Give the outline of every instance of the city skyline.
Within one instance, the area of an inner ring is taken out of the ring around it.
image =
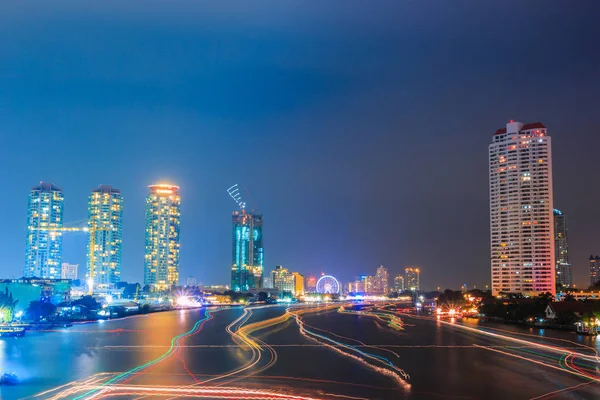
[[[576,285],[588,284],[587,256],[600,253],[599,213],[593,200],[600,195],[595,180],[596,161],[586,154],[600,142],[597,132],[598,53],[591,50],[599,27],[587,7],[568,8],[571,18],[564,18],[565,7],[552,2],[540,8],[526,1],[499,8],[486,3],[443,5],[433,19],[429,4],[386,4],[382,13],[350,1],[342,15],[332,4],[320,4],[319,18],[278,3],[273,14],[264,7],[240,6],[239,12],[252,14],[247,20],[213,18],[222,5],[183,10],[181,5],[154,5],[147,16],[106,4],[106,8],[120,17],[112,22],[82,8],[66,14],[40,6],[34,15],[25,9],[3,8],[0,40],[3,80],[0,98],[0,151],[7,167],[0,174],[12,193],[3,197],[3,229],[0,238],[6,256],[0,266],[0,276],[19,277],[23,269],[25,194],[40,179],[64,188],[66,222],[86,219],[89,189],[108,182],[121,190],[128,205],[123,217],[122,280],[141,281],[140,266],[144,251],[144,201],[147,183],[162,181],[175,182],[183,188],[181,276],[196,275],[208,283],[229,282],[231,203],[223,192],[235,181],[249,188],[248,206],[259,208],[268,218],[265,261],[267,271],[278,263],[303,273],[326,271],[347,280],[380,263],[395,273],[405,264],[423,267],[422,287],[482,285],[489,281],[489,213],[485,151],[494,129],[509,120],[543,121],[554,138],[554,204],[569,217],[569,254]],[[63,261],[85,265],[85,235],[63,235]],[[34,33],[23,21],[33,20],[45,22]],[[455,176],[468,177],[468,184],[457,186]],[[52,50],[51,43],[61,43],[59,56]],[[161,19],[161,30],[152,24]]]

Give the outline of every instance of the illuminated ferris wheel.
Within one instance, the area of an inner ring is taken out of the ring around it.
[[[317,292],[321,294],[340,294],[340,285],[337,279],[330,275],[324,275],[317,281],[316,288]]]

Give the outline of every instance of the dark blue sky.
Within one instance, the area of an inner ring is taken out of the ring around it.
[[[511,119],[527,122],[543,121],[553,139],[555,205],[569,216],[571,256],[576,283],[586,283],[588,254],[600,252],[599,164],[600,106],[600,4],[595,0],[572,2],[562,1],[275,1],[24,1],[8,0],[0,2],[0,174],[3,184],[0,242],[0,277],[20,277],[23,268],[27,191],[41,179],[61,186],[65,194],[65,221],[85,219],[89,190],[102,183],[120,188],[125,198],[122,277],[127,280],[142,280],[144,235],[144,198],[149,184],[165,180],[182,186],[181,277],[194,275],[203,283],[229,283],[231,244],[230,212],[236,208],[225,189],[236,182],[248,189],[247,202],[265,213],[265,257],[267,271],[280,264],[301,272],[330,272],[345,281],[385,264],[394,274],[406,265],[420,265],[424,287],[486,284],[489,280],[489,239],[487,147],[495,130]],[[64,260],[85,264],[85,237],[75,234],[64,240]]]

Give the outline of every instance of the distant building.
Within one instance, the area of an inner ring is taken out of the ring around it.
[[[377,269],[375,277],[377,288],[377,294],[386,295],[389,293],[389,277],[387,269],[382,265]]]
[[[232,217],[232,222],[233,228],[232,235],[233,241],[231,279],[231,286],[233,291],[246,291],[263,287],[264,254],[263,241],[263,215],[255,212],[248,212],[242,208],[241,211],[234,211]]]
[[[195,277],[188,277],[186,280],[186,286],[195,286],[197,285],[197,281]]]
[[[520,293],[533,295],[545,292],[555,293],[555,273],[553,208],[551,139],[547,134],[546,127],[541,123],[524,124],[511,121],[503,128],[496,131],[488,150],[489,170],[492,294],[497,295],[501,292]]]
[[[420,268],[412,268],[410,267],[405,269],[405,285],[406,290],[415,291],[420,291]]]
[[[146,199],[146,215],[144,283],[151,286],[153,290],[164,290],[173,285],[177,285],[179,281],[180,249],[180,203],[179,186],[159,184],[149,186],[149,193]]]
[[[363,294],[365,293],[365,282],[368,276],[364,275],[363,276],[357,277],[354,281],[347,284],[347,291],[348,293]]]
[[[596,283],[600,282],[600,257],[596,255],[595,257],[591,255],[590,256],[589,260],[590,282],[590,286],[594,286]]]
[[[555,268],[556,284],[562,284],[564,287],[569,288],[573,286],[572,279],[572,267],[569,261],[568,248],[568,238],[567,217],[560,210],[554,209],[554,230]]]
[[[292,272],[292,273],[294,277],[294,282],[295,288],[294,293],[295,297],[304,296],[305,292],[305,280],[304,276],[300,273],[296,272]]]
[[[106,289],[121,281],[122,232],[123,200],[120,190],[116,189],[109,185],[102,185],[93,190],[88,199],[88,227],[89,231],[87,251],[86,278],[92,280],[94,288]]]
[[[287,292],[294,295],[296,289],[295,282],[295,278],[294,274],[289,272],[288,269],[284,268],[281,266],[276,266],[275,270],[271,272],[273,288],[277,289],[281,292]]]
[[[62,262],[61,277],[61,279],[76,280],[78,279],[78,270],[79,264],[71,264]]]
[[[311,274],[308,274],[306,278],[306,292],[311,293],[315,293],[316,291],[317,277]]]
[[[24,276],[48,279],[60,279],[62,271],[62,231],[52,231],[53,228],[63,228],[63,220],[64,198],[62,190],[53,184],[41,182],[39,186],[33,187],[29,193],[28,203],[25,260]]]
[[[401,275],[397,275],[394,279],[394,282],[393,291],[399,293],[403,291],[405,286],[404,283],[404,277],[400,274]]]
[[[273,287],[272,281],[272,277],[270,276],[265,276],[263,280],[263,288],[268,289],[272,289]]]
[[[376,286],[376,281],[374,276],[366,275],[359,276],[362,283],[363,289],[363,293],[371,295],[372,293],[373,295],[376,290],[377,284]]]

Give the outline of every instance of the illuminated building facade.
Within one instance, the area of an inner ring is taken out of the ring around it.
[[[280,292],[284,292],[294,294],[296,289],[295,277],[294,274],[289,272],[288,269],[284,268],[281,266],[276,266],[275,270],[273,270],[271,274],[273,287],[274,289],[278,289]]]
[[[388,270],[384,266],[380,266],[377,270],[375,275],[376,287],[376,294],[387,295],[389,292],[389,279]]]
[[[315,293],[316,291],[317,277],[311,274],[308,274],[306,278],[306,289],[305,287],[306,292],[311,293]]]
[[[74,264],[64,263],[63,261],[61,268],[61,279],[65,279],[74,280],[78,279],[78,269],[79,265],[78,264]]]
[[[263,287],[264,254],[263,241],[263,215],[255,212],[248,212],[243,208],[239,211],[233,212],[232,219],[233,228],[232,233],[233,244],[232,257],[231,288],[235,291],[246,291]]]
[[[556,283],[562,285],[566,288],[572,287],[572,268],[569,262],[568,247],[568,238],[567,217],[560,210],[554,209],[554,238]]]
[[[292,273],[294,277],[294,283],[295,287],[294,294],[296,296],[304,296],[305,292],[305,280],[304,276],[300,273],[296,272],[292,272]]]
[[[594,286],[596,283],[600,282],[600,258],[599,256],[595,256],[595,257],[591,255],[589,259],[590,282],[590,286]]]
[[[53,228],[62,228],[63,222],[64,197],[61,189],[50,183],[40,182],[40,185],[32,188],[29,194],[28,203],[25,260],[24,276],[28,278],[60,279],[62,271],[62,231],[52,231]]]
[[[555,294],[555,272],[552,179],[551,139],[547,134],[546,127],[540,123],[524,124],[511,121],[505,128],[497,130],[489,147],[491,259],[492,294],[497,295],[501,292],[533,294],[544,292]]]
[[[404,278],[402,275],[398,275],[394,278],[393,291],[399,293],[403,291],[404,291]]]
[[[150,285],[155,290],[164,290],[173,285],[177,285],[179,281],[180,247],[180,203],[179,186],[160,184],[149,186],[149,193],[146,199],[145,260],[144,283]]]
[[[405,285],[406,290],[415,291],[420,291],[420,268],[413,268],[409,267],[405,269],[405,281],[406,287]]]
[[[119,282],[121,275],[122,233],[123,199],[120,191],[108,185],[102,185],[93,190],[88,199],[88,230],[89,234],[87,247],[86,278],[95,288],[106,289]]]

